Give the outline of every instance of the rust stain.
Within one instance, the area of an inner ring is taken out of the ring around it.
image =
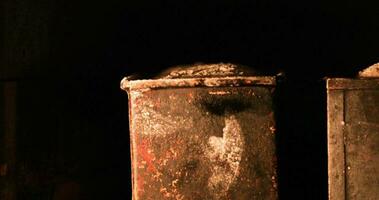
[[[156,172],[156,169],[153,163],[153,161],[155,158],[150,148],[149,147],[149,141],[144,139],[143,139],[139,145],[138,147],[139,153],[138,155],[142,157],[143,161],[145,161],[147,166],[148,171],[154,173],[152,172]],[[141,164],[141,161],[140,162]]]

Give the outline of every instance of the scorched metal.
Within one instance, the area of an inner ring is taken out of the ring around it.
[[[273,95],[275,84],[275,77],[259,76],[245,68],[230,64],[195,65],[190,67],[180,67],[167,72],[156,79],[144,80],[132,80],[124,79],[121,84],[122,89],[127,90],[129,97],[129,107],[132,165],[133,199],[138,200],[181,199],[201,200],[208,199],[236,199],[240,200],[263,199],[277,199],[276,151],[275,142],[275,125],[273,107]]]

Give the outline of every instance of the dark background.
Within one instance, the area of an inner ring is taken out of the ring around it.
[[[327,199],[326,102],[324,77],[352,77],[360,70],[378,61],[379,45],[379,3],[358,1],[282,1],[260,0],[246,1],[240,0],[152,1],[142,0],[130,1],[110,0],[106,1],[30,0],[2,0],[0,4],[0,61],[1,99],[2,109],[9,104],[4,100],[16,92],[15,109],[9,108],[16,116],[11,119],[14,129],[6,129],[10,112],[2,112],[0,119],[5,122],[1,124],[2,131],[0,165],[8,164],[8,172],[0,176],[1,198],[7,200],[74,199],[60,194],[79,194],[78,199],[127,199],[131,196],[127,102],[127,95],[118,88],[123,75],[138,74],[150,76],[165,68],[180,64],[226,62],[248,65],[268,74],[275,74],[280,71],[285,72],[286,78],[280,86],[277,108],[278,117],[279,175],[281,199]]]

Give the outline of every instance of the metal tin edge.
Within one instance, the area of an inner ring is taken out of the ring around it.
[[[379,89],[379,78],[361,79],[338,78],[328,78],[327,81],[327,89],[330,90],[346,90],[365,89]]]
[[[128,80],[128,78],[124,78],[121,82],[120,88],[127,91],[135,89],[148,89],[171,88],[196,87],[223,87],[227,86],[227,87],[250,86],[255,85],[272,86],[276,85],[276,76],[236,76],[236,77],[198,78],[171,79],[158,79],[136,80]]]

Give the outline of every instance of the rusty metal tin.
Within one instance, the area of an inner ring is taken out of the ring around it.
[[[359,73],[359,77],[354,79],[336,78],[327,79],[328,117],[328,162],[329,184],[329,199],[334,200],[357,199],[379,199],[379,100],[379,65],[377,64],[366,69]]]
[[[146,80],[132,80],[124,79],[121,83],[121,88],[127,91],[129,96],[129,107],[132,167],[133,199],[138,200],[181,199],[201,200],[206,199],[277,199],[276,151],[275,140],[275,124],[273,106],[273,94],[276,82],[275,77],[263,76],[256,76],[255,73],[235,65],[222,63],[211,65],[198,65],[182,68],[177,68],[167,72],[156,79]]]

